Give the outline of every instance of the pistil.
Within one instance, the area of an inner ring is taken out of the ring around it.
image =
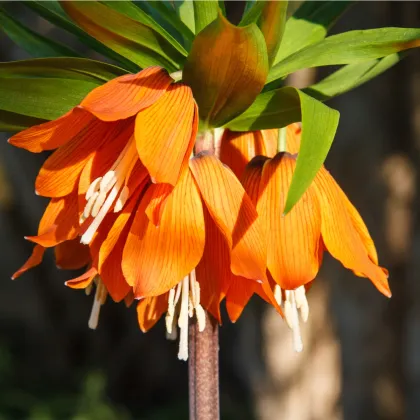
[[[107,296],[107,290],[99,276],[96,276],[93,282],[96,284],[96,290],[92,308],[89,320],[88,325],[90,329],[96,329],[98,325],[99,317],[101,306],[105,303]]]

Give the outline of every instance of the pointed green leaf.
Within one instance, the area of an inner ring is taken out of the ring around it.
[[[293,122],[302,121],[302,133],[301,144],[296,167],[292,180],[285,207],[285,213],[289,212],[301,197],[309,186],[323,163],[331,146],[338,125],[339,113],[299,90],[291,87],[287,87],[265,93],[260,95],[251,107],[236,119],[227,124],[227,128],[237,131],[257,130],[271,128],[281,128]]]
[[[0,63],[0,80],[3,78],[31,77],[48,78],[59,78],[83,80],[100,84],[127,73],[126,71],[118,67],[105,63],[93,60],[82,58],[41,58],[34,59]]]
[[[187,56],[187,52],[181,44],[171,35],[163,28],[148,14],[138,7],[131,1],[102,1],[101,3],[115,10],[120,13],[125,15],[134,20],[152,29],[159,34],[178,51],[181,55]]]
[[[183,79],[192,89],[199,107],[200,119],[210,126],[220,126],[245,110],[254,100],[264,85],[268,69],[268,61],[264,37],[258,27],[254,24],[244,27],[237,27],[229,23],[220,12],[218,18],[197,35],[183,72]]]
[[[284,127],[294,122],[301,121],[301,111],[299,98],[296,94],[295,89],[290,87],[270,91],[259,94],[254,102],[247,110],[225,125],[232,131],[250,131]]]
[[[21,114],[37,118],[51,120],[59,117],[81,102],[82,99],[94,88],[102,84],[100,81],[92,81],[71,79],[51,78],[32,78],[10,77],[4,82],[0,83],[0,110]]]
[[[339,118],[339,112],[328,107],[324,104],[296,89],[296,93],[299,97],[301,106],[302,122],[302,128],[301,143],[298,155],[296,167],[293,175],[285,206],[284,213],[288,213],[300,199],[312,182],[324,162],[332,144],[338,126]]]
[[[371,60],[359,63],[346,65],[319,82],[302,90],[309,95],[323,101],[342,94],[363,84],[384,72],[402,60],[409,52],[401,52],[392,54],[380,59]]]
[[[150,14],[160,25],[164,27],[174,36],[178,35],[183,40],[185,48],[189,51],[194,38],[194,34],[191,30],[180,18],[173,7],[168,6],[166,2],[158,1],[143,1],[136,1],[136,5],[144,10],[145,12]]]
[[[307,46],[320,41],[326,37],[328,31],[342,14],[351,6],[356,2],[352,1],[330,1],[306,1],[298,8],[292,17],[288,19],[286,24],[281,47],[278,52],[274,61],[275,64],[292,54],[302,49]]]
[[[66,13],[81,27],[92,36],[100,41],[108,47],[142,67],[147,67],[155,65],[161,66],[170,71],[178,70],[185,59],[184,55],[181,53],[160,34],[148,26],[143,24],[100,3],[95,1],[66,1],[61,4]]]
[[[277,64],[272,68],[268,77],[268,82],[281,78],[300,69],[320,66],[355,63],[383,57],[397,52],[413,48],[420,46],[420,29],[400,28],[379,28],[381,29],[361,30],[351,31],[329,37],[318,43],[305,48],[290,56]]]
[[[75,57],[79,55],[76,52],[65,46],[45,37],[40,35],[26,27],[6,13],[1,7],[0,10],[0,29],[16,43],[20,47],[34,57],[74,56]]]
[[[216,19],[217,19],[219,10],[218,0],[202,0],[200,1],[193,1],[194,8],[195,22],[195,32],[198,34],[207,26]]]
[[[47,120],[27,116],[19,114],[6,111],[0,110],[0,132],[17,132],[32,126],[44,123]]]
[[[196,29],[194,9],[193,0],[179,0],[174,2],[173,1],[174,8],[176,13],[180,19],[192,32],[194,34],[196,33]]]
[[[120,64],[125,69],[136,73],[139,69],[137,65],[110,49],[86,33],[71,21],[64,12],[58,2],[53,0],[45,1],[35,1],[24,1],[23,4],[48,21],[74,35],[78,38],[85,44],[104,56],[109,58]]]

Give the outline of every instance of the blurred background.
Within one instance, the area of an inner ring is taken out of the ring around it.
[[[309,296],[311,317],[303,329],[305,349],[300,355],[293,352],[291,333],[277,314],[255,297],[236,325],[224,324],[220,332],[220,376],[222,419],[265,420],[380,420],[419,419],[420,408],[420,51],[415,51],[398,65],[366,85],[331,101],[329,105],[341,112],[339,129],[326,165],[363,216],[378,248],[381,264],[389,269],[393,296],[390,301],[380,295],[367,279],[357,278],[328,256]],[[12,147],[6,142],[8,134],[0,134],[0,419],[145,420],[187,419],[187,364],[177,360],[177,343],[166,341],[163,321],[145,335],[138,330],[135,309],[109,302],[102,308],[98,330],[90,331],[87,324],[93,297],[65,287],[63,282],[76,274],[57,270],[50,253],[42,264],[14,282],[9,277],[29,257],[32,247],[22,236],[35,234],[47,200],[34,195],[34,179],[46,155],[35,155]],[[420,27],[420,2],[359,2],[339,20],[332,32],[388,26]],[[3,4],[37,31],[68,43],[91,58],[101,58],[30,12],[17,2]],[[13,45],[0,31],[0,62],[29,58],[26,53]],[[302,88],[328,74],[332,69],[296,73],[288,82]],[[232,20],[240,14],[242,2],[226,2]],[[295,9],[299,3],[293,1],[290,8]]]

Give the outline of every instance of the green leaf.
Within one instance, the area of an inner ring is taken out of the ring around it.
[[[185,48],[189,51],[194,38],[194,34],[191,30],[179,17],[173,7],[168,6],[166,2],[158,1],[146,1],[142,0],[134,3],[139,7],[142,8],[145,12],[150,14],[160,25],[165,27],[173,36],[180,37],[184,42]]]
[[[93,81],[71,79],[49,78],[33,78],[9,77],[6,82],[0,83],[0,110],[48,120],[56,119],[80,103],[83,98],[93,89],[102,84],[100,81]]]
[[[195,21],[194,6],[193,1],[189,0],[179,0],[173,2],[176,13],[180,19],[191,31],[194,35],[196,32],[196,26]]]
[[[195,22],[195,33],[199,33],[207,26],[216,19],[217,19],[219,10],[218,0],[201,0],[199,1],[193,1],[194,8]]]
[[[135,73],[140,69],[137,65],[118,54],[87,34],[70,20],[66,15],[57,1],[50,0],[48,1],[28,1],[22,2],[23,4],[48,21],[74,35],[78,38],[85,44],[104,56],[109,58],[120,64],[125,69]]]
[[[44,123],[47,120],[32,117],[11,112],[0,110],[0,132],[17,132],[32,126]]]
[[[72,56],[79,56],[76,52],[65,46],[45,37],[40,35],[24,26],[9,15],[0,7],[0,29],[16,43],[20,47],[34,57]]]
[[[259,96],[250,108],[234,120],[227,124],[227,128],[236,131],[245,131],[284,127],[294,122],[302,121],[302,133],[300,150],[298,155],[297,164],[287,198],[284,212],[288,213],[302,196],[311,183],[320,168],[324,162],[333,141],[339,120],[339,113],[294,87],[286,87],[278,90],[264,93]]]
[[[320,41],[324,39],[328,31],[342,14],[351,6],[356,2],[352,1],[306,1],[299,7],[291,18],[287,20],[281,46],[274,61],[275,64],[292,54],[312,44]]]
[[[34,59],[0,63],[0,78],[18,78],[16,77],[59,78],[85,80],[95,83],[104,83],[116,77],[126,74],[126,71],[116,66],[101,62],[83,58],[41,58]]]
[[[266,92],[259,95],[251,106],[244,112],[227,124],[226,127],[233,131],[250,131],[284,127],[294,122],[301,121],[301,113],[300,100],[296,93],[294,88],[288,87]]]
[[[420,29],[400,28],[379,28],[381,29],[361,30],[347,32],[329,37],[318,43],[305,48],[297,53],[293,54],[277,64],[272,68],[268,77],[268,82],[281,78],[300,69],[320,66],[355,63],[383,57],[397,52],[413,48],[420,46]]]
[[[130,18],[152,29],[159,34],[169,43],[181,54],[186,57],[187,56],[187,52],[181,44],[171,35],[154,20],[150,15],[145,12],[140,8],[130,1],[120,1],[102,1],[101,3]]]
[[[183,79],[192,89],[199,108],[200,118],[208,125],[217,127],[224,124],[250,106],[260,92],[264,85],[268,69],[268,61],[264,37],[258,27],[254,24],[244,27],[237,27],[229,23],[220,12],[218,18],[197,35],[183,72]]]
[[[319,82],[302,90],[309,95],[323,101],[342,94],[359,86],[379,75],[402,60],[409,52],[401,52],[392,54],[380,59],[371,60],[345,66],[330,75]]]
[[[302,130],[301,143],[297,159],[296,167],[293,175],[285,206],[284,213],[288,213],[299,200],[310,185],[324,162],[326,158],[332,143],[338,126],[339,118],[339,112],[328,107],[324,104],[296,89],[296,93],[299,97],[300,101],[302,118]]]
[[[62,7],[73,20],[89,34],[103,43],[108,47],[142,67],[147,67],[156,65],[161,66],[170,71],[178,70],[184,61],[186,57],[181,53],[159,33],[147,26],[96,1],[66,1],[61,3]]]

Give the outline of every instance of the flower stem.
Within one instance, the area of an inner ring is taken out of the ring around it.
[[[189,332],[189,420],[219,420],[219,366],[218,357],[219,353],[218,326],[214,318],[206,312],[206,326],[203,332],[199,332],[197,322],[190,323]]]

